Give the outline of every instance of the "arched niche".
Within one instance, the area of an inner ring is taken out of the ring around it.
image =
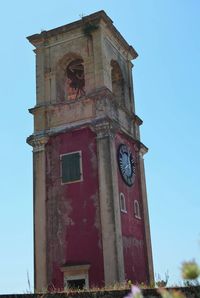
[[[66,79],[67,80],[66,84],[67,92],[67,96],[68,100],[75,100],[85,95],[85,77],[83,60],[81,59],[74,59],[67,65],[65,73]]]
[[[140,219],[141,219],[141,214],[139,202],[136,200],[134,200],[134,214],[135,218]]]
[[[113,60],[111,60],[111,75],[112,87],[112,91],[115,97],[115,98],[119,104],[124,106],[125,105],[125,101],[124,84],[124,80],[121,69],[117,61]]]
[[[58,103],[66,100],[75,100],[85,95],[85,79],[84,62],[81,56],[71,53],[66,55],[59,61],[59,62],[57,66],[56,79],[57,99]]]
[[[121,212],[123,212],[127,213],[126,202],[126,201],[125,197],[123,193],[120,193],[120,197],[119,195],[120,201],[120,206]]]

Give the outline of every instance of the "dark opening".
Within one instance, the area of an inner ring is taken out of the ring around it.
[[[112,71],[111,69],[112,85],[112,91],[118,103],[122,105],[125,105],[124,96],[124,82],[122,73],[119,65],[116,61],[112,60],[111,63]]]
[[[80,164],[80,153],[78,152],[74,153],[68,154],[62,156],[61,158],[62,166],[62,183],[72,182],[74,181],[78,181],[81,179]]]
[[[75,280],[68,280],[67,282],[68,288],[75,289],[84,289],[85,285],[85,279],[79,279]]]
[[[81,59],[77,59],[75,60],[74,60],[68,65],[66,70],[67,80],[67,87],[68,99],[70,99],[74,100],[80,97],[85,95],[85,84],[84,69],[83,60]]]

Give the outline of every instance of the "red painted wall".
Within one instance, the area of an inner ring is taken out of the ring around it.
[[[124,258],[125,270],[125,278],[134,282],[148,282],[149,280],[148,272],[147,267],[147,262],[146,247],[144,229],[144,223],[141,193],[139,173],[138,160],[138,153],[135,146],[134,142],[130,139],[125,137],[124,135],[118,134],[116,137],[116,151],[120,144],[126,144],[130,149],[136,161],[136,175],[134,184],[130,187],[125,184],[121,176],[120,172],[118,167],[118,178],[119,192],[124,194],[126,202],[127,213],[121,212],[121,221],[122,227],[123,245]],[[141,214],[141,219],[135,218],[134,211],[134,200],[137,200],[139,202]]]
[[[98,189],[98,177],[97,156],[96,141],[95,134],[88,128],[84,128],[76,131],[63,133],[51,137],[46,147],[46,159],[47,173],[46,177],[47,193],[47,241],[48,245],[47,252],[48,252],[47,263],[49,267],[48,274],[48,280],[57,288],[63,288],[63,274],[59,268],[66,264],[91,264],[91,268],[89,272],[89,278],[90,286],[95,285],[101,286],[104,280],[103,267],[103,260],[101,234]],[[83,181],[69,184],[61,185],[60,159],[60,155],[75,151],[82,151]]]

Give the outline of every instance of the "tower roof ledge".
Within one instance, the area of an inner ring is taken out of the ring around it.
[[[81,28],[82,26],[83,30],[85,26],[89,24],[93,24],[97,25],[100,21],[101,20],[103,20],[116,38],[119,40],[124,47],[130,54],[132,58],[133,59],[137,58],[138,55],[134,48],[130,45],[127,42],[113,24],[113,22],[108,16],[103,9],[99,11],[94,13],[87,16],[83,16],[80,20],[58,27],[47,31],[45,30],[41,31],[41,33],[35,34],[27,37],[27,38],[31,44],[33,44],[36,48],[40,46],[42,44],[48,39],[56,35],[65,33],[70,31],[74,29]]]

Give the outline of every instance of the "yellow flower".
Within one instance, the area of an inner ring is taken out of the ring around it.
[[[182,265],[181,272],[182,270],[182,275],[183,279],[193,280],[198,278],[200,274],[200,269],[196,262],[193,260],[194,261],[184,262]]]
[[[129,279],[127,283],[129,283],[127,284],[131,286],[132,285],[132,281],[130,280]]]

